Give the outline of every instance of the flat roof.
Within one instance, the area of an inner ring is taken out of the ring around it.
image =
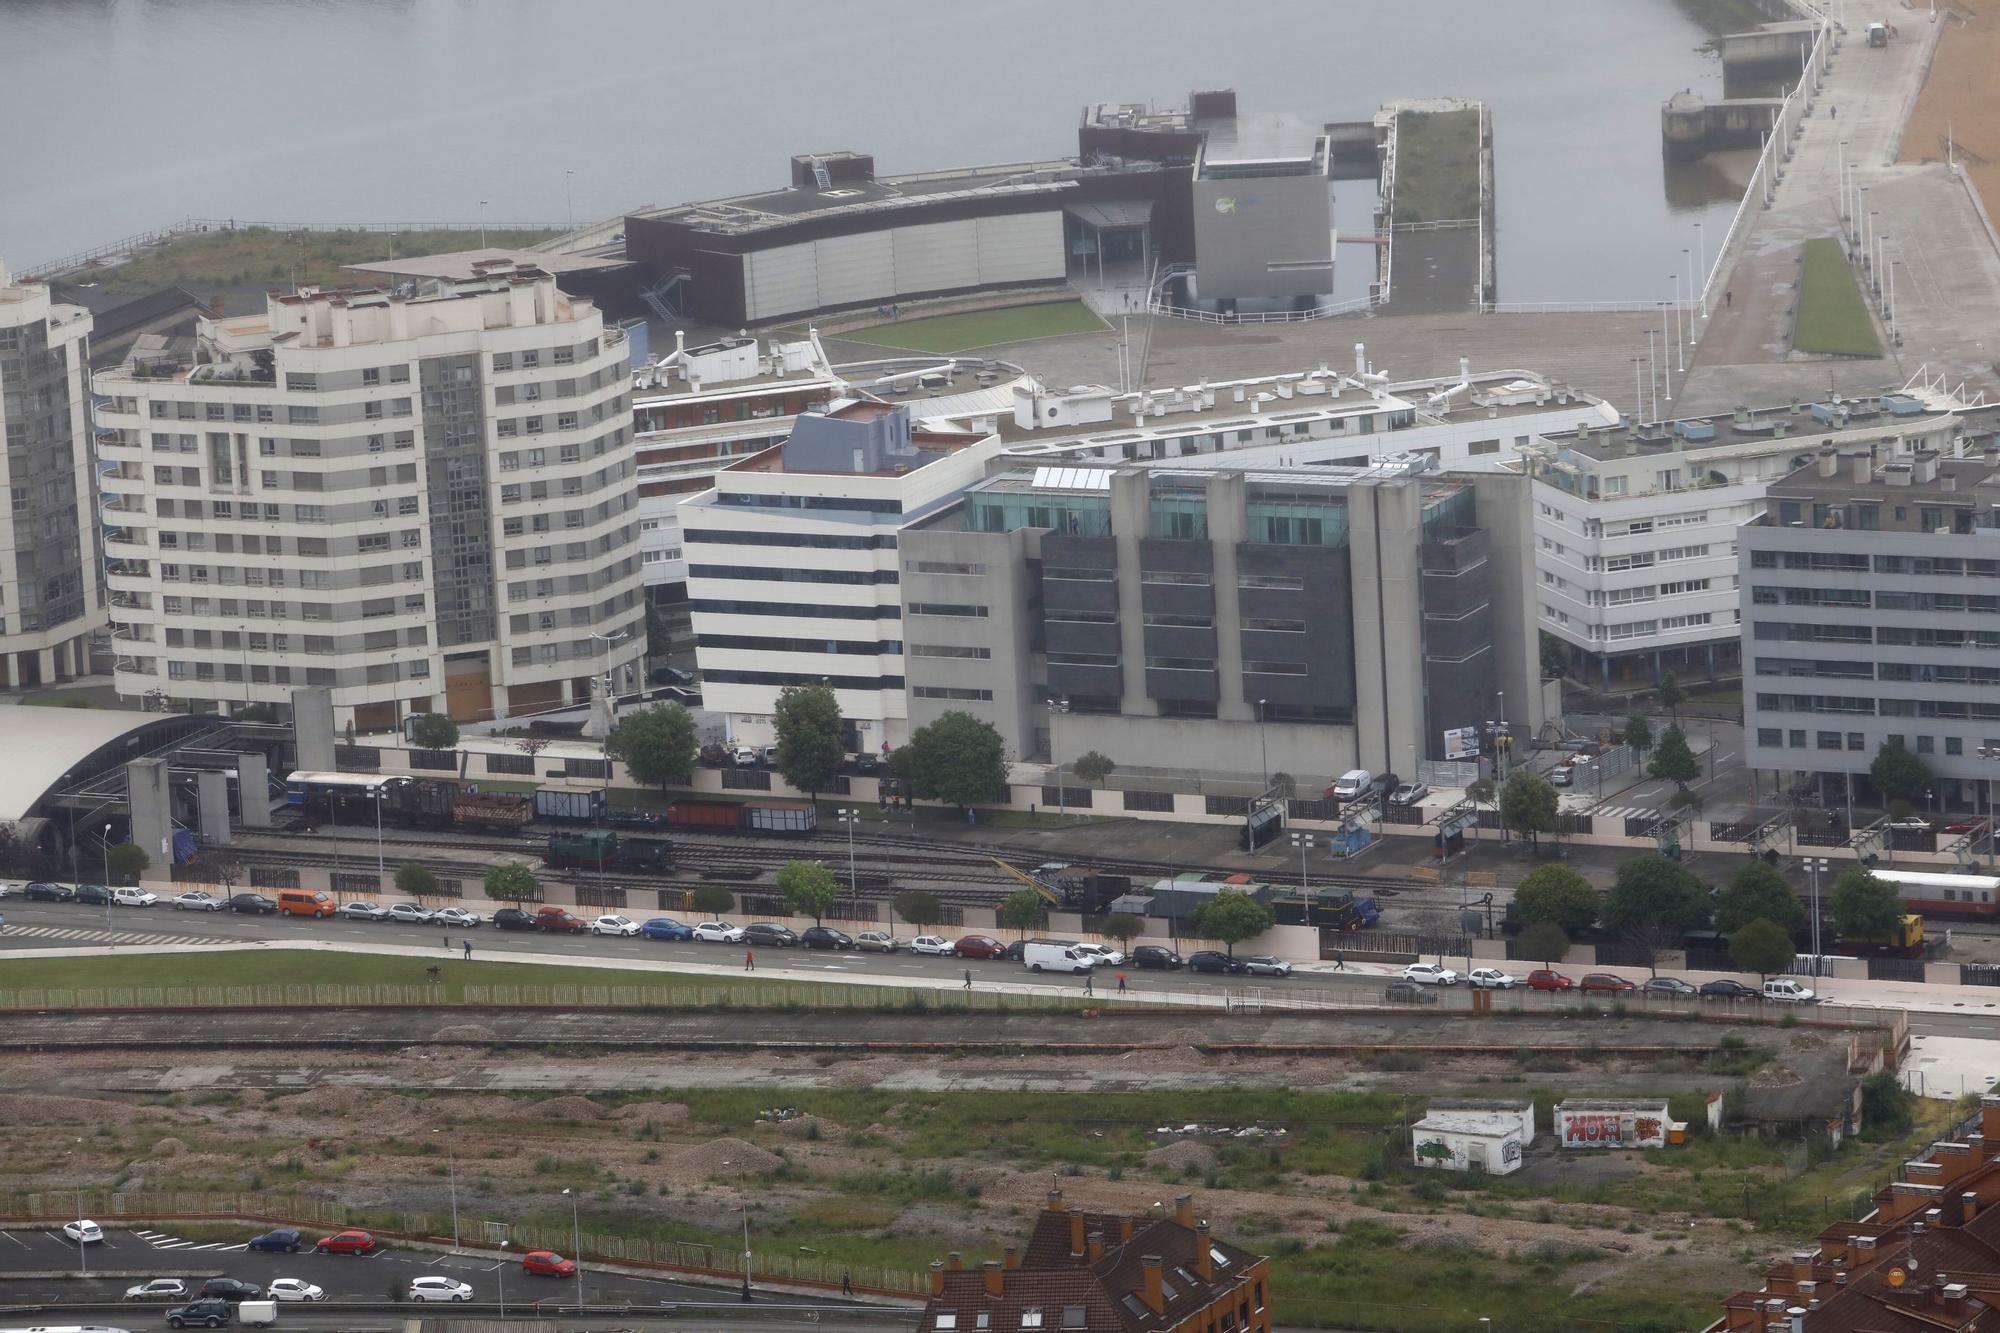
[[[1865,498],[1881,500],[1918,496],[1937,503],[1976,506],[2000,503],[2000,462],[1990,462],[1981,456],[1935,458],[1936,471],[1928,482],[1917,479],[1910,459],[1875,461],[1869,481],[1856,481],[1852,474],[1852,455],[1841,455],[1833,477],[1819,476],[1817,460],[1769,484],[1768,497],[1836,498],[1845,499]]]
[[[1118,174],[1121,168],[1081,166],[1071,159],[949,169],[941,171],[831,182],[830,188],[787,187],[715,200],[637,210],[632,216],[672,222],[719,234],[740,234],[773,228],[804,219],[859,211],[906,207],[955,196],[1048,195],[1052,209],[1085,176]]]
[[[1859,433],[1878,435],[1924,429],[1952,415],[1973,416],[1979,412],[1945,400],[1920,398],[1912,394],[1883,395],[1750,409],[1644,425],[1583,431],[1543,432],[1542,440],[1599,461],[1625,457],[1630,440],[1685,452],[1762,445],[1777,449],[1814,447],[1826,438]]]
[[[0,765],[0,823],[22,819],[62,779],[97,750],[149,725],[185,719],[180,715],[123,710],[85,709],[15,705],[0,707],[0,736],[4,736],[5,763]]]
[[[616,269],[626,267],[626,261],[578,254],[488,247],[406,258],[344,265],[346,269],[359,272],[460,281],[477,277],[476,266],[485,263],[535,267],[557,277],[574,272]]]

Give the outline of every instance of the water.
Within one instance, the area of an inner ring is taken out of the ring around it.
[[[901,0],[759,0],[754,4],[687,5],[651,0],[0,0],[0,182],[0,253],[19,267],[190,215],[290,222],[478,222],[531,223],[595,220],[632,206],[714,196],[781,183],[794,151],[871,150],[885,172],[1069,154],[1081,105],[1111,99],[1178,104],[1190,88],[1234,86],[1246,112],[1293,112],[1315,121],[1365,119],[1386,98],[1441,95],[1484,97],[1494,108],[1501,300],[1662,299],[1700,220],[1713,250],[1737,199],[1714,174],[1670,176],[1659,147],[1658,103],[1681,86],[1718,92],[1721,74],[1687,0],[1188,0],[1005,0],[976,7]],[[1366,187],[1343,186],[1342,224],[1366,229]],[[1363,247],[1342,247],[1350,276],[1366,267]]]

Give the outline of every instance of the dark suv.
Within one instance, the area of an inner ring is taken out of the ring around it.
[[[265,1293],[261,1287],[226,1276],[219,1276],[206,1280],[197,1294],[197,1299],[214,1298],[233,1303],[248,1300],[254,1301],[263,1299]]]
[[[796,947],[800,942],[800,937],[789,928],[777,923],[757,922],[744,927],[743,944],[785,948]]]
[[[1192,971],[1228,974],[1241,973],[1244,969],[1241,962],[1220,951],[1202,950],[1189,955],[1186,966]]]
[[[805,930],[800,936],[800,941],[806,948],[842,951],[854,948],[854,941],[849,935],[837,929],[816,925]]]
[[[496,929],[507,930],[536,930],[540,928],[533,915],[519,908],[509,907],[495,911],[492,918],[492,923]]]
[[[70,886],[49,882],[29,882],[24,891],[24,898],[29,901],[67,902],[74,899],[76,893]]]
[[[301,1247],[301,1234],[297,1229],[280,1228],[253,1237],[247,1244],[247,1249],[251,1251],[298,1253]]]
[[[198,1299],[181,1306],[169,1308],[166,1314],[166,1321],[170,1327],[177,1329],[192,1325],[219,1328],[230,1322],[234,1312],[229,1301],[221,1299]]]
[[[1168,947],[1155,945],[1140,945],[1132,950],[1131,962],[1134,967],[1142,969],[1167,970],[1180,969],[1183,965],[1183,959],[1177,952]]]

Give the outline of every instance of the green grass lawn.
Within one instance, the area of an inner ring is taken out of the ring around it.
[[[988,310],[894,321],[844,332],[840,337],[884,347],[938,354],[951,354],[978,347],[1101,330],[1107,326],[1082,301],[1070,300],[1020,305]]]
[[[480,233],[457,230],[386,232],[347,230],[288,233],[262,228],[241,228],[231,231],[214,231],[178,239],[118,267],[88,272],[112,292],[140,292],[171,284],[186,285],[199,295],[208,287],[287,286],[294,281],[331,288],[367,285],[367,276],[347,271],[343,265],[391,258],[407,258],[479,247]],[[485,245],[495,248],[523,248],[550,238],[555,232],[493,229],[486,231]]]
[[[1807,242],[1793,337],[1794,348],[1805,352],[1872,357],[1881,355],[1881,346],[1866,303],[1836,238],[1824,237]]]
[[[1393,216],[1395,224],[1471,219],[1479,217],[1479,117],[1476,110],[1441,112],[1406,112],[1398,117]]]

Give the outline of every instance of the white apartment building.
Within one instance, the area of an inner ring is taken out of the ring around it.
[[[624,336],[590,302],[563,294],[545,271],[509,260],[475,264],[472,278],[427,281],[410,298],[372,290],[274,295],[260,314],[200,320],[191,362],[128,365],[98,374],[101,478],[119,693],[138,697],[152,691],[223,706],[287,702],[294,686],[331,686],[338,720],[365,732],[391,728],[407,713],[439,710],[466,721],[582,702],[600,673],[631,689],[645,651],[629,372]]]
[[[1810,461],[1822,445],[1874,444],[1885,457],[1906,456],[1924,448],[1952,453],[1969,424],[1956,400],[1926,390],[1838,403],[1798,405],[1662,423],[1544,433],[1518,463],[1533,480],[1539,627],[1565,644],[1571,677],[1605,690],[1651,688],[1670,669],[1683,678],[1733,676],[1740,671],[1737,547],[1739,530],[1764,512],[1766,487]]]
[[[104,623],[90,452],[89,353],[90,313],[82,308],[53,302],[45,284],[14,284],[0,264],[0,473],[0,491],[9,501],[0,511],[0,690],[47,684],[88,672],[88,637]]]
[[[771,742],[776,696],[786,685],[828,683],[835,691],[855,750],[901,745],[908,736],[898,532],[907,522],[948,502],[981,476],[1000,448],[997,437],[949,427],[913,429],[909,407],[870,399],[842,399],[823,413],[802,414],[784,444],[719,471],[713,489],[681,505],[691,616],[706,708],[725,715],[730,739],[751,745]],[[954,608],[911,608],[912,613],[954,614]]]
[[[1106,464],[1171,467],[1202,456],[1227,453],[1233,466],[1256,469],[1308,466],[1368,467],[1406,456],[1428,456],[1447,470],[1492,468],[1516,458],[1543,432],[1608,426],[1620,420],[1617,411],[1599,399],[1526,370],[1509,369],[1474,373],[1463,360],[1459,376],[1395,383],[1367,369],[1364,346],[1357,344],[1354,373],[1317,369],[1242,379],[1121,393],[1099,385],[1057,389],[1031,381],[1019,382],[1004,410],[963,413],[953,419],[977,429],[997,430],[1010,465]]]

